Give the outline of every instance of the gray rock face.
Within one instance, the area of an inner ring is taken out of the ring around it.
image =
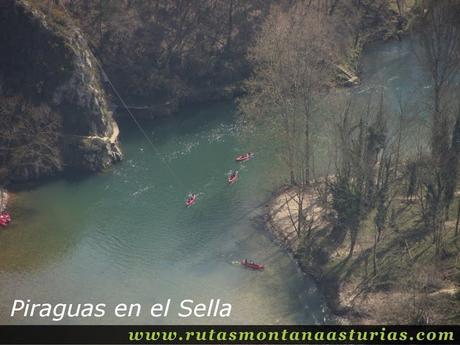
[[[19,97],[24,100],[23,104],[30,104],[34,106],[41,104],[48,106],[59,116],[60,128],[58,147],[63,166],[54,170],[65,169],[91,171],[99,171],[120,160],[122,155],[118,141],[118,128],[107,105],[106,96],[101,84],[97,63],[84,37],[65,12],[48,13],[26,0],[4,0],[1,5],[0,18],[0,45],[2,49],[0,56],[0,97]],[[17,180],[41,177],[39,172],[32,174],[24,173],[25,177],[9,175],[9,179]],[[24,114],[31,113],[24,110]]]
[[[108,108],[106,97],[101,85],[96,61],[79,29],[72,26],[72,35],[66,37],[68,46],[73,51],[73,62],[74,70],[68,81],[58,87],[54,93],[52,101],[64,114],[68,108],[72,110],[67,114],[74,117],[64,118],[64,129],[67,123],[78,124],[76,129],[78,134],[63,136],[65,164],[70,167],[79,168],[90,171],[97,171],[107,167],[123,158],[118,142],[118,127]],[[83,116],[84,122],[80,121]]]

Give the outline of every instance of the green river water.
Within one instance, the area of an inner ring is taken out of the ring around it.
[[[284,181],[285,171],[270,146],[270,138],[242,136],[235,106],[229,102],[185,109],[171,119],[142,123],[175,175],[162,163],[133,124],[128,121],[121,121],[121,139],[126,160],[104,173],[82,178],[62,178],[16,196],[14,210],[14,223],[0,234],[0,324],[50,323],[49,319],[9,317],[12,301],[17,298],[28,299],[36,303],[106,303],[109,307],[119,303],[140,303],[146,307],[171,298],[173,306],[168,318],[153,319],[145,312],[138,318],[118,319],[109,314],[101,319],[65,319],[60,323],[122,323],[165,324],[169,323],[304,324],[331,322],[321,293],[309,278],[301,274],[286,252],[274,243],[260,222],[263,206],[274,189]],[[362,93],[383,82],[391,89],[402,88],[409,90],[415,85],[414,77],[418,73],[408,46],[392,42],[370,50],[365,59],[364,84],[356,90]],[[206,303],[212,298],[219,298],[233,306],[230,318],[180,318],[176,316],[177,304],[184,298]],[[227,186],[226,173],[237,166],[233,159],[238,154],[249,150],[257,152],[255,159],[240,166],[240,179],[234,186]],[[230,263],[246,257],[265,264],[267,269],[260,273]],[[200,192],[198,203],[189,209],[184,207],[184,198],[189,191]]]

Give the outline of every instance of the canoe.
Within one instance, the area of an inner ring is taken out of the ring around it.
[[[245,260],[241,260],[240,263],[242,265],[248,268],[255,270],[262,270],[264,269],[264,265],[259,264],[249,261]]]
[[[237,171],[234,175],[229,175],[227,181],[228,179],[228,183],[231,184],[235,183],[238,180],[239,174]]]
[[[236,157],[235,156],[235,160],[238,162],[242,162],[247,161],[251,159],[252,159],[254,154],[252,153],[248,153],[240,155]]]
[[[2,212],[0,215],[0,226],[6,227],[11,221],[11,215],[7,212]]]
[[[194,205],[197,199],[197,196],[195,194],[185,200],[185,205],[188,207],[193,205],[193,203]]]

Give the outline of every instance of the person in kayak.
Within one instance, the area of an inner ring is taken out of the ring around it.
[[[0,226],[6,227],[11,221],[11,216],[9,212],[8,211],[4,211],[0,213]]]
[[[197,198],[196,194],[192,193],[189,193],[189,194],[185,202],[186,206],[191,206],[196,202],[196,198]]]
[[[229,184],[233,184],[238,178],[238,172],[236,169],[235,171],[231,170],[229,173],[228,178],[228,180],[227,178]]]
[[[249,152],[246,153],[238,156],[234,159],[238,162],[244,162],[249,160],[253,158],[255,153]]]
[[[262,270],[264,269],[264,265],[255,263],[253,260],[252,260],[245,259],[240,261],[240,264],[246,267],[250,268],[254,270]]]

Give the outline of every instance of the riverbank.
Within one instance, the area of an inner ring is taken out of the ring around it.
[[[460,241],[455,235],[455,222],[446,222],[446,238],[448,238],[445,258],[435,262],[433,256],[432,239],[421,227],[415,214],[415,205],[400,201],[396,209],[397,215],[380,241],[376,256],[377,260],[377,272],[373,265],[374,228],[369,220],[364,220],[353,254],[349,255],[349,236],[334,226],[333,215],[321,206],[320,193],[315,189],[310,190],[305,196],[308,217],[314,216],[310,238],[298,237],[290,218],[295,219],[297,215],[294,211],[297,199],[295,191],[287,186],[282,186],[272,197],[266,207],[266,221],[267,227],[277,240],[289,251],[300,268],[317,282],[319,288],[324,294],[331,312],[343,323],[375,324],[394,323],[458,323],[460,319],[460,259],[458,252]]]

